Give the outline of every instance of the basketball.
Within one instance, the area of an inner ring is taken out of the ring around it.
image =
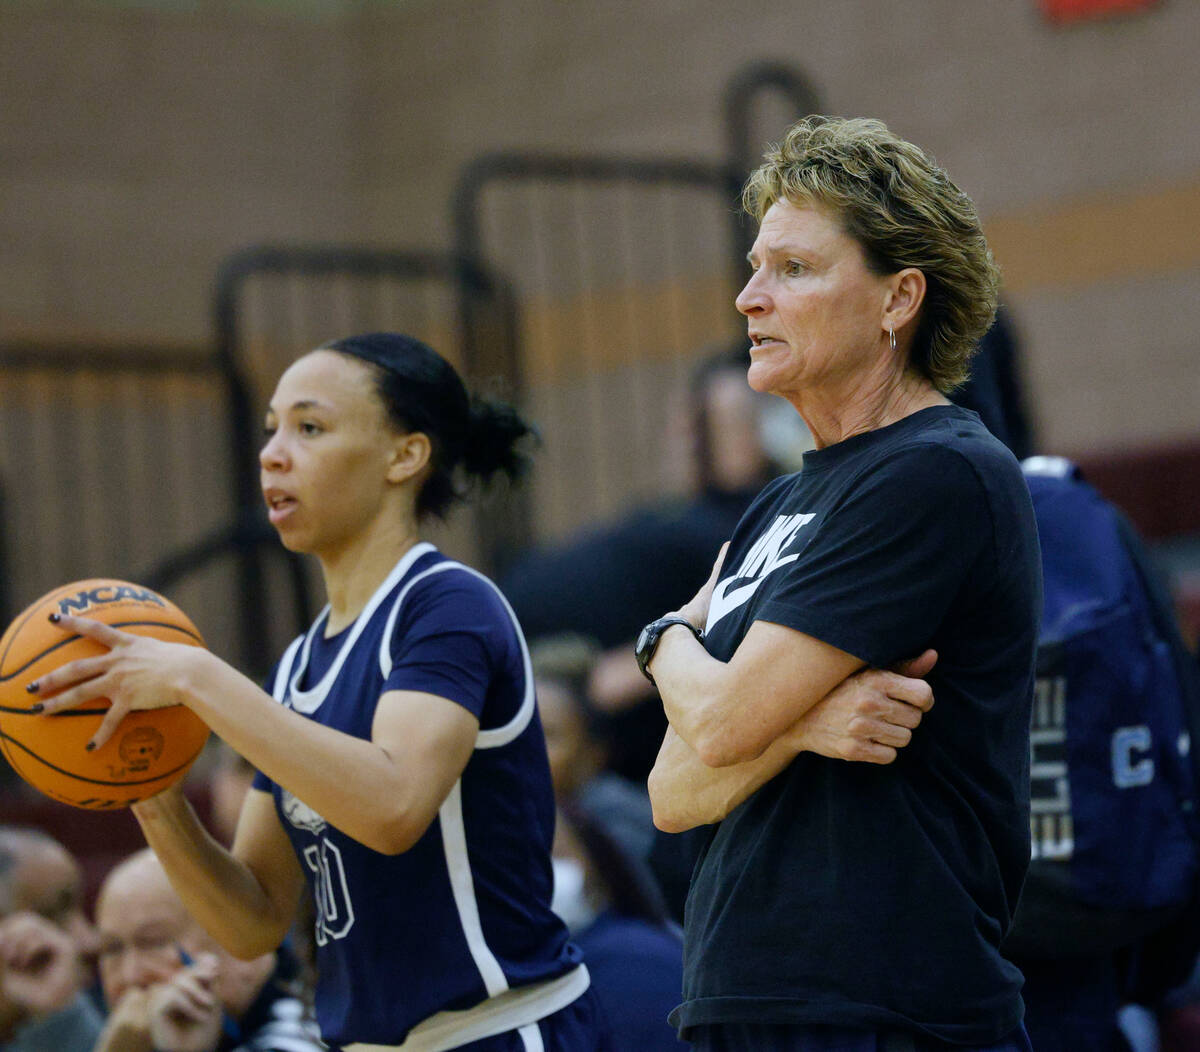
[[[106,648],[91,640],[69,633],[48,621],[50,613],[87,617],[129,633],[198,646],[205,645],[197,629],[178,607],[151,589],[120,580],[88,579],[61,586],[33,603],[14,620],[0,640],[0,745],[9,764],[25,781],[55,800],[85,809],[116,810],[152,796],[182,778],[203,747],[210,731],[188,708],[179,705],[127,714],[108,743],[90,753],[85,749],[110,704],[100,697],[77,708],[48,716],[30,711],[38,700],[26,691],[26,685],[72,661],[104,653]]]

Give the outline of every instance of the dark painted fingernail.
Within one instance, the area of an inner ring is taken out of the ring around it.
[[[40,684],[36,681],[28,683],[25,689],[29,693],[36,693]]]
[[[55,612],[48,615],[48,618],[51,623],[58,623],[60,620],[60,614]]]
[[[42,713],[44,709],[44,704],[39,702],[32,706],[29,711],[33,714],[38,714]]]
[[[87,752],[93,751],[96,747],[94,742],[88,742],[85,747]]]

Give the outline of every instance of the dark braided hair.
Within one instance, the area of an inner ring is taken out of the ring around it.
[[[443,517],[453,504],[466,496],[466,488],[457,483],[456,470],[486,485],[498,471],[515,480],[524,474],[530,458],[518,448],[524,438],[536,434],[510,405],[470,396],[454,366],[420,340],[403,334],[382,332],[357,335],[325,343],[320,349],[334,351],[365,362],[374,368],[377,390],[393,426],[401,430],[422,432],[430,439],[432,469],[417,498],[417,515]]]

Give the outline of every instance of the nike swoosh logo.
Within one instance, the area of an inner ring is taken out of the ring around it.
[[[717,584],[710,602],[708,617],[705,628],[705,635],[723,618],[749,601],[770,573],[796,560],[799,556],[795,554],[781,559],[774,563],[765,574],[747,583],[735,586],[737,579],[731,578]]]
[[[706,633],[723,618],[749,601],[765,579],[780,568],[799,559],[799,553],[783,556],[779,554],[792,545],[800,530],[815,518],[815,512],[777,516],[754,542],[743,559],[738,571],[732,576],[718,583],[711,598],[705,629]]]

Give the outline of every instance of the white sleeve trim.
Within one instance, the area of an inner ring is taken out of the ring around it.
[[[399,593],[389,614],[380,643],[379,662],[383,678],[387,679],[393,667],[391,652],[391,640],[400,609],[412,587],[425,578],[435,573],[450,570],[461,570],[485,582],[501,600],[514,628],[521,651],[524,680],[524,695],[520,707],[509,722],[499,727],[479,731],[476,742],[476,749],[496,748],[508,744],[521,734],[528,725],[535,711],[535,693],[531,661],[528,648],[515,613],[499,588],[486,576],[471,568],[455,561],[448,561],[438,564],[414,576]]]

